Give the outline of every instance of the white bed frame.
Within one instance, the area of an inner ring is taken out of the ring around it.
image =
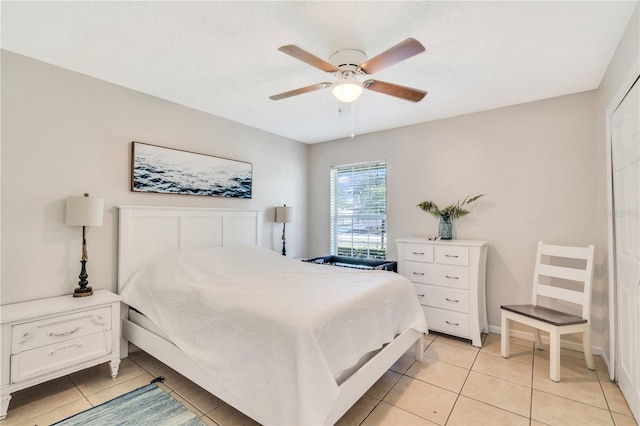
[[[262,213],[258,210],[191,208],[132,206],[119,206],[119,217],[118,288],[120,292],[126,284],[129,277],[141,266],[155,256],[165,252],[187,249],[235,245],[260,245],[261,236]],[[128,356],[127,341],[132,343],[235,408],[242,412],[244,404],[228,392],[211,376],[198,366],[175,345],[129,320],[127,307],[123,307],[121,354],[123,358]],[[407,329],[387,345],[339,386],[339,396],[326,418],[324,424],[333,424],[414,344],[416,360],[422,360],[424,348],[422,333],[413,329]]]

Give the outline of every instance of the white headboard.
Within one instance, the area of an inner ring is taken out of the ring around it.
[[[260,245],[261,235],[262,214],[260,210],[226,209],[144,206],[119,206],[119,213],[118,291],[122,290],[129,277],[140,267],[157,255],[167,252],[188,249],[235,245]]]

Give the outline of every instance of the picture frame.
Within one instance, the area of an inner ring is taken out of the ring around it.
[[[133,141],[131,156],[131,191],[138,192],[240,198],[252,198],[252,163],[234,160],[182,150]]]

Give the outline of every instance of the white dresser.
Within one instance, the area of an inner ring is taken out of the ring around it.
[[[488,332],[485,292],[485,282],[486,260],[488,243],[484,241],[461,240],[431,241],[425,238],[398,238],[398,271],[413,283],[420,303],[425,314],[428,329],[472,340],[473,346],[482,347],[481,332]]]
[[[110,362],[112,378],[117,376],[120,359],[120,296],[105,290],[96,290],[92,296],[75,298],[70,295],[0,306],[1,330],[0,328],[1,354],[0,420],[6,416],[11,397],[11,393],[82,369],[106,362]]]

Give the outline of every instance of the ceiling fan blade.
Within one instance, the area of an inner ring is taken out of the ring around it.
[[[411,57],[426,50],[420,42],[412,38],[408,38],[402,42],[392,47],[376,56],[361,64],[360,65],[360,69],[367,74],[372,74]]]
[[[340,71],[337,67],[333,65],[294,45],[284,45],[286,46],[281,46],[278,50],[291,56],[306,63],[322,70],[326,72],[336,72]]]
[[[295,96],[313,91],[327,88],[331,86],[331,83],[325,82],[320,83],[308,86],[271,96],[269,98],[273,100],[279,100],[290,97]]]
[[[364,87],[369,90],[403,99],[413,102],[419,102],[426,96],[427,92],[421,90],[385,82],[373,80],[368,80],[363,83]]]

